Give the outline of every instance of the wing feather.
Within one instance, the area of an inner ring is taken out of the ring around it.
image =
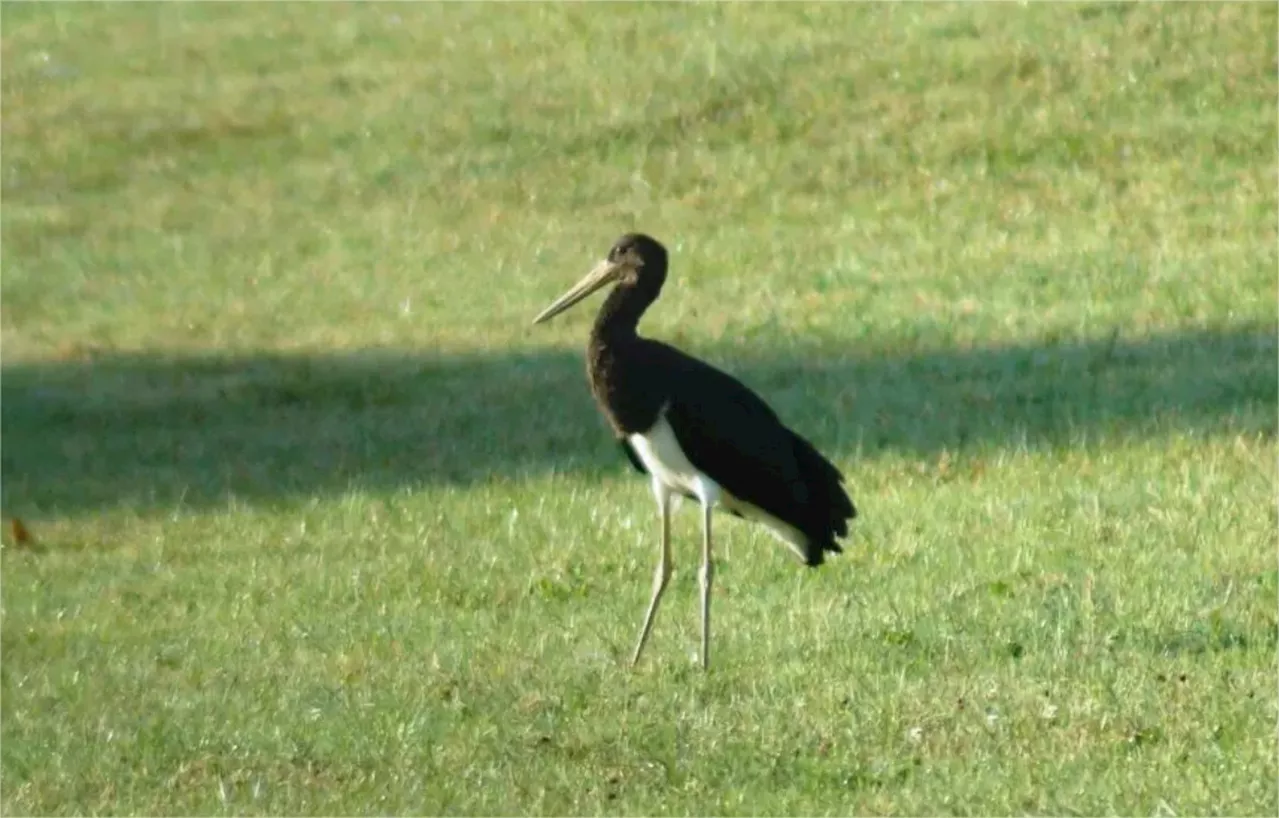
[[[682,449],[695,467],[712,477],[729,493],[797,526],[807,528],[803,519],[809,493],[795,454],[793,436],[759,395],[727,374],[662,343],[650,341],[647,353],[669,376],[667,417]]]

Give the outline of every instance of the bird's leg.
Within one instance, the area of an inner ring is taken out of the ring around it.
[[[704,501],[702,505],[703,515],[703,543],[702,564],[700,574],[701,600],[701,632],[702,642],[701,657],[703,669],[709,669],[709,633],[710,625],[709,616],[712,573],[711,548],[712,503]]]
[[[651,630],[660,599],[669,581],[672,571],[672,565],[670,545],[670,492],[655,480],[653,486],[655,497],[657,501],[661,521],[660,546],[660,559],[655,572],[651,598],[631,663],[633,667],[637,664]]]

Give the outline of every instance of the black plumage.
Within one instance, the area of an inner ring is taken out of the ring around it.
[[[734,515],[758,518],[779,533],[809,566],[822,565],[825,553],[842,551],[836,540],[848,534],[848,521],[856,517],[856,509],[845,491],[841,472],[808,441],[787,427],[757,394],[729,375],[666,344],[637,335],[638,320],[660,294],[667,275],[667,252],[659,242],[642,234],[628,234],[618,240],[605,260],[535,320],[547,320],[608,283],[615,284],[594,321],[587,350],[587,370],[592,394],[634,467],[652,476],[663,519],[663,560],[656,578],[654,596],[636,655],[637,660],[669,570],[664,493],[678,493],[701,500],[706,508],[704,531],[704,664],[706,660],[706,596],[710,582],[710,506],[717,504]],[[672,457],[665,433],[664,421],[681,450]],[[699,474],[693,479],[680,470],[685,458]]]

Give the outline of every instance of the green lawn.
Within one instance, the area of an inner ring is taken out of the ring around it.
[[[1275,4],[288,5],[3,4],[3,393],[3,515],[25,520],[36,540],[4,547],[0,813],[155,814],[1277,814],[1277,13]],[[696,669],[698,516],[685,507],[675,523],[677,575],[640,668],[625,667],[649,593],[659,528],[648,487],[619,454],[589,398],[581,360],[590,308],[534,329],[529,320],[631,228],[655,234],[672,250],[672,276],[645,329],[737,374],[842,466],[861,514],[844,554],[809,572],[764,532],[728,518],[720,524],[711,673]]]

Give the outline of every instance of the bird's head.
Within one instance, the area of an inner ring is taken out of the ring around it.
[[[605,259],[601,260],[589,273],[540,313],[534,320],[535,324],[544,322],[573,306],[604,286],[614,284],[623,287],[636,287],[651,289],[655,298],[665,279],[667,267],[667,253],[662,244],[652,237],[642,234],[626,234],[615,242]]]

